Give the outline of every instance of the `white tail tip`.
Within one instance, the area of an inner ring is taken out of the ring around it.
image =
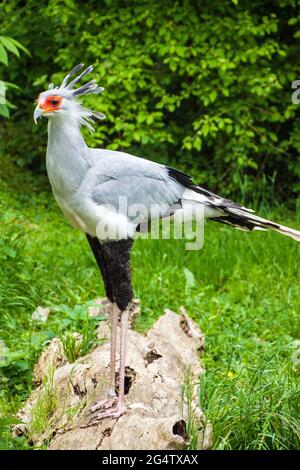
[[[300,232],[296,230],[292,229],[288,227],[282,226],[280,226],[280,227],[277,231],[291,238],[292,238],[297,241],[300,241]]]

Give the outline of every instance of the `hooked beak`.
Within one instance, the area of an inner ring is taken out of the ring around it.
[[[35,109],[33,117],[34,119],[35,124],[37,124],[37,119],[43,115],[43,111],[38,104],[37,107]]]

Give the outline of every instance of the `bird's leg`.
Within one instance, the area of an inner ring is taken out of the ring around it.
[[[110,371],[109,388],[106,399],[96,402],[90,409],[90,413],[93,413],[98,410],[103,409],[107,409],[113,406],[117,401],[115,390],[115,368],[116,346],[116,338],[119,309],[113,300],[113,291],[108,269],[108,265],[103,248],[98,239],[87,234],[87,239],[94,255],[102,276],[105,287],[106,294],[108,299],[111,303],[111,309],[110,314],[111,326],[110,349]]]
[[[125,365],[126,343],[129,311],[128,307],[132,299],[132,292],[130,270],[130,252],[133,241],[132,239],[123,240],[108,242],[102,244],[102,250],[113,291],[113,295],[114,301],[119,309],[121,314],[120,345],[120,358],[119,381],[119,389],[117,402],[115,407],[109,409],[101,407],[100,412],[92,420],[100,420],[106,418],[119,418],[126,410],[124,403],[125,383]],[[111,347],[115,349],[115,342]]]
[[[125,369],[126,347],[126,341],[128,325],[128,317],[129,313],[127,308],[125,311],[121,312],[121,321],[120,344],[120,355],[119,378],[119,389],[116,407],[104,410],[97,414],[92,420],[101,420],[105,418],[118,418],[126,412],[126,408],[124,404],[125,384]]]
[[[111,317],[111,326],[110,345],[110,349],[109,380],[109,386],[106,399],[97,402],[90,408],[90,412],[93,413],[98,410],[105,410],[110,408],[118,401],[115,390],[115,374],[116,352],[116,343],[117,327],[119,310],[115,303],[112,304]]]
[[[111,314],[111,332],[110,355],[110,380],[108,393],[108,397],[110,398],[114,398],[116,397],[115,386],[115,374],[116,352],[116,345],[117,327],[119,311],[117,306],[114,302]]]
[[[120,347],[120,357],[119,380],[119,388],[117,408],[119,411],[121,413],[125,411],[124,405],[125,383],[125,370],[126,348],[126,344],[128,324],[128,317],[129,313],[127,308],[122,314],[121,319]]]

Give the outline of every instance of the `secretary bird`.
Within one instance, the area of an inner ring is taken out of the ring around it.
[[[77,88],[73,88],[81,79],[93,70],[92,65],[76,76],[85,64],[79,64],[66,76],[59,87],[50,84],[48,90],[40,93],[34,115],[35,124],[40,116],[48,117],[48,142],[46,158],[47,171],[55,199],[66,217],[72,225],[85,233],[101,273],[107,297],[111,303],[110,382],[106,400],[102,400],[91,407],[90,411],[97,420],[109,417],[118,419],[126,410],[124,398],[126,335],[128,320],[128,307],[132,299],[133,293],[131,283],[130,254],[135,234],[150,217],[163,218],[179,210],[184,211],[190,203],[202,209],[205,218],[231,225],[244,230],[275,230],[300,242],[300,232],[254,215],[253,211],[231,201],[218,196],[196,185],[188,175],[173,168],[125,153],[111,150],[88,148],[80,131],[80,126],[86,126],[92,131],[93,118],[104,119],[104,114],[83,107],[77,98],[87,94],[97,94],[104,90],[93,80]],[[117,398],[115,390],[116,344],[117,324],[121,316],[120,341],[119,389]],[[129,211],[120,209],[119,201],[121,197],[126,198],[128,208],[135,204],[140,204],[147,208],[147,216],[140,214],[129,215]],[[150,212],[152,204],[159,208],[159,215],[152,216]],[[105,226],[108,230],[98,230]]]

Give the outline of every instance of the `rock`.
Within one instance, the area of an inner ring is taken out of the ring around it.
[[[199,358],[199,349],[203,349],[204,337],[197,326],[187,315],[186,311],[181,309],[181,316],[167,309],[145,336],[130,329],[128,333],[126,369],[126,404],[129,410],[119,419],[108,419],[98,422],[92,421],[93,415],[88,414],[88,410],[97,400],[105,398],[109,372],[109,341],[102,342],[90,353],[71,364],[62,356],[59,340],[55,339],[42,354],[37,367],[39,380],[55,357],[56,369],[52,378],[55,397],[55,406],[43,431],[38,435],[30,431],[32,417],[38,398],[42,396],[47,385],[47,379],[35,390],[19,414],[29,433],[33,442],[38,445],[48,441],[50,449],[89,449],[93,450],[136,449],[166,449],[171,450],[188,448],[190,437],[187,433],[187,420],[193,418],[198,434],[198,445],[201,449],[210,447],[211,429],[199,407],[197,399],[199,376],[203,371]],[[193,394],[190,404],[181,402],[182,386],[187,379]],[[98,337],[108,339],[110,329],[108,323],[104,321],[99,324]]]
[[[88,308],[88,312],[91,317],[95,317],[103,314],[108,319],[110,315],[111,303],[106,297],[104,298],[98,298],[93,301],[91,306]],[[140,299],[133,299],[130,304],[129,309],[129,321],[130,325],[134,325],[134,323],[140,312]]]
[[[0,362],[6,362],[8,353],[8,349],[4,341],[2,340],[0,340]]]
[[[97,298],[92,302],[92,306],[88,307],[88,312],[89,316],[94,317],[96,317],[102,314],[105,316],[108,316],[108,311],[110,303],[108,299],[106,298]]]
[[[203,352],[204,351],[205,343],[205,338],[204,334],[200,331],[198,327],[189,317],[184,307],[182,305],[179,309],[181,316],[180,324],[185,333],[190,337],[194,338],[198,343],[198,348],[199,352]]]
[[[32,315],[32,319],[35,321],[44,322],[46,322],[49,316],[50,310],[49,306],[45,308],[41,306],[38,306],[36,310],[34,311]]]

